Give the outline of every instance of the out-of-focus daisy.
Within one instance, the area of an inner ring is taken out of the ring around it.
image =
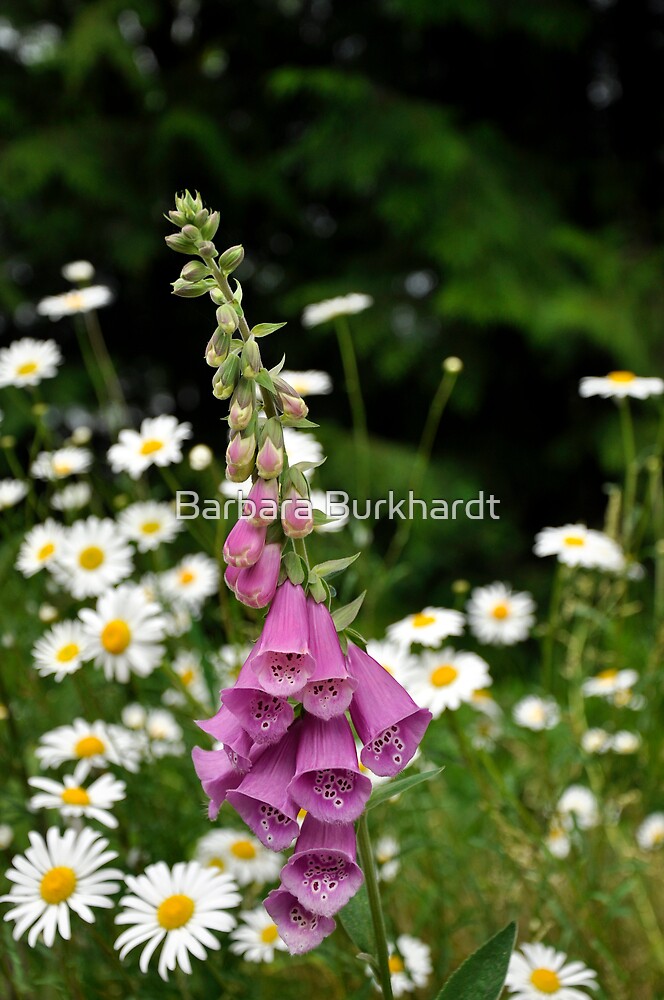
[[[64,538],[64,530],[61,525],[49,518],[42,524],[36,525],[26,535],[19,550],[16,563],[17,568],[25,577],[30,577],[45,567],[51,568],[56,558],[60,553]]]
[[[313,508],[321,511],[330,519],[327,523],[316,525],[315,530],[319,532],[336,532],[340,530],[348,523],[349,517],[349,513],[338,513],[334,503],[329,498],[329,494],[320,490],[311,490],[311,500]]]
[[[353,315],[365,310],[373,305],[372,297],[363,293],[350,293],[343,296],[339,296],[308,305],[304,309],[302,315],[302,325],[308,329],[342,316]]]
[[[105,768],[110,764],[119,765],[132,772],[137,771],[140,757],[140,745],[137,741],[135,735],[123,727],[98,721],[90,723],[78,718],[72,724],[58,727],[42,735],[35,753],[42,767],[55,768],[70,761],[79,762],[82,766],[79,774],[82,781],[92,768]]]
[[[393,881],[400,869],[400,846],[398,841],[395,837],[388,835],[384,835],[375,841],[374,850],[378,877],[380,881],[389,882]]]
[[[185,746],[182,740],[183,731],[171,713],[165,709],[152,709],[147,713],[144,725],[145,731],[150,741],[149,750],[154,757],[159,758],[166,756],[178,756],[185,752]]]
[[[144,552],[155,549],[163,542],[170,542],[184,526],[177,518],[170,504],[153,501],[133,503],[118,516],[118,526],[121,533],[127,540],[135,542],[140,552]]]
[[[164,415],[143,420],[140,430],[124,429],[119,432],[119,441],[108,450],[108,459],[114,472],[126,471],[132,478],[137,479],[152,465],[163,467],[182,461],[182,443],[191,436],[191,425],[187,423],[179,424],[176,418],[170,415]]]
[[[287,946],[280,938],[275,924],[262,905],[251,911],[246,911],[239,914],[240,924],[230,935],[231,940],[230,951],[234,954],[241,956],[245,961],[254,963],[273,962],[275,955],[275,951],[288,951]]]
[[[159,665],[164,653],[164,647],[161,643],[165,636],[165,624],[159,606],[146,600],[140,587],[128,584],[106,592],[99,599],[95,610],[85,608],[78,612],[89,643],[88,654],[96,666],[102,667],[106,678],[126,683],[132,673],[144,677],[148,675]]]
[[[0,511],[8,509],[15,506],[23,500],[28,492],[28,488],[27,484],[19,480],[6,478],[0,480]]]
[[[116,852],[107,850],[110,842],[91,829],[85,828],[78,832],[70,828],[63,833],[51,826],[44,838],[36,832],[29,832],[30,846],[23,856],[18,855],[13,858],[13,867],[7,873],[7,877],[13,884],[10,893],[1,897],[0,901],[12,903],[14,907],[6,913],[4,919],[15,921],[13,936],[16,941],[30,928],[26,942],[33,948],[41,935],[47,948],[52,946],[57,933],[67,941],[71,936],[70,910],[89,923],[94,923],[93,907],[110,909],[114,902],[109,898],[121,888],[117,880],[123,878],[121,871],[103,866],[118,856]]]
[[[612,737],[610,743],[610,749],[617,754],[626,755],[630,755],[638,751],[642,742],[640,734],[626,730],[619,730]]]
[[[54,340],[39,341],[32,338],[23,338],[0,350],[0,387],[11,385],[17,387],[36,386],[44,379],[54,377],[63,359],[59,348]]]
[[[145,944],[139,962],[140,971],[146,973],[151,957],[159,945],[163,943],[157,971],[164,981],[177,966],[188,975],[192,972],[189,953],[200,959],[205,959],[208,949],[219,950],[219,942],[210,931],[229,932],[237,922],[227,911],[239,905],[241,898],[231,877],[212,868],[204,868],[194,861],[176,863],[171,870],[163,861],[150,865],[141,876],[126,876],[126,882],[131,894],[122,898],[120,902],[124,908],[114,919],[118,925],[130,925],[119,936],[114,944],[122,959],[135,947]]]
[[[651,814],[641,823],[636,832],[636,838],[638,845],[642,850],[651,851],[660,848],[664,845],[664,812],[656,812]]]
[[[543,944],[523,944],[520,951],[515,951],[511,957],[506,982],[506,987],[516,1000],[542,1000],[542,997],[551,997],[555,1000],[581,1000],[590,995],[585,992],[586,988],[597,989],[596,973],[578,961],[567,963],[567,955]]]
[[[616,693],[631,689],[639,677],[637,671],[630,669],[620,670],[612,668],[605,670],[583,682],[582,690],[585,697],[598,696],[611,699]]]
[[[91,488],[87,482],[76,482],[65,486],[51,497],[50,503],[53,508],[60,511],[74,511],[79,510],[88,504],[91,498]]]
[[[180,604],[197,611],[205,599],[217,592],[219,584],[219,570],[216,561],[201,553],[184,557],[175,568],[162,574],[161,581],[164,594],[175,605]]]
[[[466,610],[470,631],[480,642],[499,645],[512,645],[526,639],[535,621],[534,613],[535,605],[531,595],[525,592],[514,592],[506,584],[497,582],[491,585],[473,589]]]
[[[565,827],[575,825],[580,829],[589,829],[595,827],[599,822],[599,811],[597,801],[593,793],[584,786],[575,784],[568,787],[561,796],[556,807],[556,813]]]
[[[61,681],[64,677],[77,671],[89,656],[88,648],[89,642],[79,621],[64,621],[56,625],[36,642],[32,651],[36,669],[41,676],[53,676],[56,681]]]
[[[404,645],[388,639],[382,640],[368,640],[367,645],[367,652],[393,676],[399,681],[405,669],[413,670],[417,663],[416,657],[410,653]]]
[[[190,451],[188,457],[190,467],[195,471],[202,471],[208,468],[212,463],[214,456],[212,450],[206,445],[200,444],[194,446]]]
[[[534,695],[529,695],[520,700],[514,707],[512,712],[513,718],[517,725],[535,731],[540,731],[554,728],[560,722],[560,710],[558,704],[552,698],[545,698]]]
[[[545,839],[546,846],[552,855],[560,859],[568,857],[571,850],[571,840],[568,833],[560,823],[553,821],[550,826],[548,833]]]
[[[604,398],[622,398],[629,397],[644,399],[654,395],[661,395],[664,391],[664,379],[657,377],[640,377],[629,371],[612,371],[605,376],[595,377],[590,376],[580,379],[579,392],[582,397],[600,396]]]
[[[430,647],[435,647],[448,637],[462,635],[464,627],[464,616],[459,612],[447,609],[432,607],[428,607],[417,613],[411,614],[387,628],[387,637],[394,642],[408,647],[415,643]]]
[[[95,272],[92,263],[86,260],[77,260],[65,264],[61,269],[61,273],[64,278],[74,284],[86,283],[94,277]]]
[[[256,837],[246,831],[239,831],[227,829],[217,829],[203,836],[197,844],[195,856],[201,865],[215,867],[221,871],[230,873],[241,887],[253,884],[262,885],[275,881],[284,862],[283,855],[270,851],[264,847]]]
[[[450,648],[445,648],[438,652],[429,652],[423,655],[415,667],[404,670],[400,680],[417,703],[431,711],[434,718],[438,718],[445,709],[456,710],[464,702],[470,702],[474,691],[488,686],[492,683],[487,662],[473,652],[457,652]]]
[[[282,370],[279,376],[283,379],[301,396],[328,394],[332,391],[332,380],[329,374],[325,372],[317,370],[296,371],[290,370]]]
[[[555,555],[561,563],[574,567],[593,568],[619,572],[625,567],[625,557],[619,545],[605,534],[580,524],[568,524],[558,528],[545,528],[536,535],[534,550],[536,555],[542,557]]]
[[[412,993],[417,989],[425,986],[432,971],[430,948],[427,944],[410,935],[402,934],[396,938],[396,947],[390,944],[388,961],[393,995],[396,999],[406,993]]]
[[[598,727],[588,729],[584,732],[581,738],[581,746],[585,753],[592,754],[602,754],[608,752],[611,748],[612,737],[606,730]]]
[[[111,519],[102,519],[92,516],[86,519],[75,522],[66,532],[55,561],[52,565],[54,575],[60,584],[78,599],[99,595],[128,576],[132,570],[132,550],[124,539],[119,535],[116,524]]]
[[[107,286],[95,285],[54,296],[50,296],[43,299],[37,304],[37,313],[54,321],[60,319],[65,316],[89,312],[109,305],[113,299],[113,294]]]
[[[82,770],[79,764],[73,775],[64,776],[61,782],[43,777],[34,777],[29,779],[29,784],[40,791],[28,802],[31,809],[56,809],[65,817],[84,818],[95,820],[110,828],[116,828],[119,823],[109,810],[118,802],[125,798],[126,784],[107,773],[102,775],[86,787],[82,785],[83,777]]]
[[[65,478],[71,475],[83,473],[90,468],[93,458],[91,450],[79,447],[69,446],[58,449],[53,452],[40,452],[31,466],[31,473],[35,478],[52,481]]]
[[[210,695],[203,671],[200,654],[196,651],[183,649],[179,651],[171,665],[173,671],[177,676],[183,686],[193,699],[202,705],[209,706],[210,700]],[[175,688],[169,688],[162,697],[162,701],[166,704],[173,705],[181,705],[186,704],[186,698],[183,692]]]

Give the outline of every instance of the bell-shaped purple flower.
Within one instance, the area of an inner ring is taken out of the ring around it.
[[[226,539],[223,550],[223,557],[227,564],[242,568],[254,565],[260,557],[264,549],[267,527],[257,527],[241,517],[230,531]]]
[[[300,697],[305,710],[325,720],[344,713],[350,705],[357,682],[354,678],[349,677],[345,658],[341,649],[333,619],[324,603],[317,603],[310,596],[307,601],[309,628],[309,644],[316,666]]]
[[[244,518],[256,526],[263,526],[275,522],[279,513],[278,501],[279,487],[278,479],[271,479],[267,480],[258,478],[252,487],[242,509]]]
[[[348,653],[349,673],[359,682],[350,706],[351,719],[363,746],[360,757],[363,765],[379,776],[392,776],[404,769],[414,755],[432,718],[431,712],[426,709],[419,708],[407,692],[390,673],[368,654],[349,642]]]
[[[284,697],[296,696],[302,689],[315,669],[315,662],[309,648],[309,628],[306,597],[301,586],[295,586],[287,579],[277,590],[264,624],[262,633],[256,645],[252,663],[260,684],[268,693]]]
[[[326,823],[351,823],[360,816],[370,795],[372,786],[370,779],[359,771],[355,742],[349,724],[344,714],[325,721],[307,713],[302,719],[300,739],[297,756],[297,769],[289,788],[290,793],[300,807],[304,808],[316,818]]]
[[[299,808],[287,790],[295,769],[299,727],[293,726],[277,745],[263,748],[254,760],[252,768],[234,790],[228,792],[227,799],[266,848],[278,851],[286,849],[299,833],[297,818]]]
[[[266,544],[257,562],[252,566],[241,569],[235,583],[234,592],[238,600],[250,608],[262,608],[268,605],[274,597],[278,581],[281,563],[281,546],[277,543]]]
[[[243,666],[234,687],[221,690],[221,702],[229,709],[252,740],[258,744],[274,743],[280,740],[292,723],[294,716],[293,708],[285,698],[269,694],[260,686],[251,662],[255,652],[255,647]]]
[[[226,706],[222,705],[218,712],[211,719],[196,721],[198,727],[223,744],[223,749],[234,769],[240,774],[246,774],[252,766],[249,754],[255,743],[233,714]]]
[[[265,909],[272,918],[277,927],[280,936],[292,955],[303,954],[315,948],[334,931],[336,925],[334,919],[313,913],[304,907],[291,893],[284,889],[271,890],[264,903]]]
[[[237,787],[242,779],[242,774],[234,768],[224,750],[207,751],[195,746],[192,751],[192,759],[196,773],[202,785],[203,790],[210,800],[208,811],[208,815],[211,820],[217,817],[220,807],[226,799],[229,791]]]
[[[363,874],[356,862],[356,839],[353,824],[323,824],[308,813],[305,819],[296,844],[295,852],[281,872],[281,885],[293,894],[303,906],[313,913],[329,917],[339,911],[358,890],[363,880]]]

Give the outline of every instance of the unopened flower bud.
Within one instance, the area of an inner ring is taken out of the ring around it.
[[[260,352],[257,342],[254,337],[249,337],[245,343],[242,352],[241,367],[244,378],[254,378],[260,371],[262,367]]]
[[[233,334],[238,327],[239,321],[238,315],[232,305],[224,303],[216,310],[216,318],[218,326],[223,332]]]
[[[230,397],[233,393],[240,376],[240,361],[236,353],[232,353],[226,359],[218,369],[213,378],[213,393],[217,399],[225,399]]]
[[[283,469],[284,455],[283,430],[280,421],[272,416],[265,424],[261,432],[260,447],[256,459],[256,465],[259,476],[265,479],[270,479],[280,475]]]
[[[189,261],[182,269],[180,277],[185,281],[190,282],[197,282],[208,276],[209,270],[207,266],[201,261]]]
[[[225,361],[229,353],[231,342],[231,338],[230,334],[223,333],[218,329],[209,340],[206,350],[205,358],[208,365],[212,367],[217,368]]]
[[[273,381],[278,394],[278,398],[279,404],[285,415],[293,419],[302,419],[306,417],[308,413],[308,407],[298,392],[284,380],[276,376]]]
[[[255,406],[255,385],[253,381],[242,378],[239,383],[232,398],[229,413],[229,423],[232,430],[244,430],[248,425],[253,415]]]

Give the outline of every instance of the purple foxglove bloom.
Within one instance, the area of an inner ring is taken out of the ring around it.
[[[229,790],[236,788],[240,784],[242,777],[241,773],[232,766],[224,750],[207,751],[195,746],[192,751],[192,758],[197,776],[201,782],[203,790],[210,800],[208,811],[208,815],[211,820],[216,819],[221,806],[226,799]]]
[[[248,522],[257,526],[264,526],[275,521],[278,516],[278,498],[279,488],[277,479],[266,480],[258,478],[252,487],[243,508],[243,515]]]
[[[251,524],[243,518],[240,518],[230,531],[226,539],[223,550],[224,559],[227,564],[242,568],[254,565],[259,559],[264,547],[267,527],[257,527]]]
[[[247,606],[254,608],[262,608],[268,605],[274,597],[277,587],[281,563],[281,544],[273,543],[265,546],[261,555],[255,565],[240,570],[234,590],[237,599]]]
[[[287,491],[286,496],[282,499],[281,514],[282,529],[287,536],[293,538],[305,537],[313,531],[314,525],[313,511],[311,500],[307,497],[303,497],[292,487]]]
[[[306,597],[301,586],[297,586],[286,580],[277,590],[264,624],[263,631],[257,642],[251,664],[258,677],[260,686],[268,693],[284,697],[295,696],[301,691],[315,668],[315,661],[309,649],[309,628]]]
[[[353,824],[323,824],[308,813],[305,819],[296,844],[295,852],[281,873],[281,885],[291,892],[303,906],[313,913],[329,917],[339,911],[358,890],[363,880],[363,874],[356,862],[356,842]]]
[[[254,652],[253,650],[242,668],[235,685],[231,688],[221,690],[221,701],[232,713],[254,742],[258,744],[274,743],[280,740],[292,723],[294,716],[293,708],[285,698],[268,694],[260,687],[251,663]]]
[[[325,823],[350,823],[357,819],[362,812],[371,792],[371,780],[359,771],[355,743],[349,723],[344,715],[336,716],[327,722],[307,713],[302,719],[297,757],[297,768],[288,790],[300,807],[304,808],[317,819]]]
[[[223,705],[211,719],[196,721],[198,727],[223,744],[223,749],[234,769],[241,774],[247,773],[252,766],[249,754],[253,746],[253,742],[251,738],[228,708]]]
[[[336,925],[334,920],[328,917],[314,914],[308,910],[289,892],[284,889],[271,890],[264,903],[265,908],[276,924],[279,934],[291,954],[303,954],[315,948],[334,931]]]
[[[357,683],[354,678],[349,677],[345,659],[341,649],[333,619],[324,603],[317,604],[310,596],[307,601],[310,650],[317,664],[300,697],[305,710],[325,720],[344,713],[348,709]]]
[[[239,567],[228,565],[224,575],[224,579],[229,589],[234,593],[238,577],[241,571]]]
[[[263,748],[255,758],[251,769],[236,788],[228,792],[227,799],[265,847],[277,851],[285,850],[299,833],[297,818],[299,808],[288,792],[288,787],[295,770],[296,756],[300,727],[294,725],[277,744]]]
[[[363,746],[360,757],[363,765],[379,776],[392,776],[404,769],[414,755],[432,717],[431,712],[420,708],[390,673],[368,654],[349,642],[348,653],[349,672],[359,682],[350,706],[351,719]]]

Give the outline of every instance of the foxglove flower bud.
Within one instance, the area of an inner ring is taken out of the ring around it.
[[[218,327],[225,333],[233,334],[237,330],[239,323],[239,319],[236,310],[228,303],[224,303],[216,310],[216,316]]]
[[[291,893],[284,889],[271,890],[263,905],[276,924],[279,935],[287,946],[290,953],[294,955],[303,954],[312,950],[334,931],[336,924],[332,918],[314,914],[303,906]]]
[[[255,403],[255,385],[253,381],[241,378],[236,388],[231,401],[229,413],[229,423],[232,430],[244,430],[249,424],[254,413]]]
[[[236,788],[242,780],[242,774],[232,766],[227,755],[224,750],[207,751],[195,746],[192,751],[192,759],[196,773],[202,785],[204,792],[210,800],[208,811],[209,819],[216,819],[221,806],[226,799],[229,790]]]
[[[251,524],[261,526],[275,522],[278,515],[278,501],[279,487],[277,479],[266,480],[258,478],[252,487],[243,509],[243,515]]]
[[[292,857],[281,872],[281,883],[309,912],[330,917],[339,911],[359,889],[363,881],[363,875],[356,861],[356,839],[353,824],[332,824],[322,823],[309,814],[305,818]]]
[[[231,765],[239,774],[245,774],[251,769],[252,763],[249,755],[253,745],[253,741],[228,708],[222,705],[218,712],[208,720],[197,720],[196,723],[200,729],[212,736],[215,740],[220,741]]]
[[[253,566],[241,570],[237,578],[235,586],[235,592],[237,599],[247,606],[255,609],[266,607],[273,599],[276,591],[281,563],[281,545],[273,543],[265,546],[258,560]]]
[[[279,741],[293,721],[294,713],[293,708],[285,698],[267,694],[259,685],[251,663],[256,651],[255,647],[242,668],[234,686],[221,691],[221,702],[229,709],[256,744],[270,744]]]
[[[280,475],[283,469],[284,456],[283,429],[280,422],[277,418],[270,418],[266,422],[261,432],[259,449],[256,460],[256,465],[259,476],[265,479],[275,478]]]
[[[315,661],[309,647],[309,628],[306,597],[301,586],[296,586],[286,580],[278,589],[266,618],[261,635],[257,642],[251,661],[260,685],[270,694],[288,697],[298,695],[315,669]]]
[[[267,529],[266,525],[262,527],[251,524],[242,517],[233,527],[227,537],[223,549],[223,556],[226,564],[241,568],[255,565],[263,551]]]
[[[308,407],[298,392],[283,379],[279,377],[274,377],[273,382],[277,391],[279,404],[285,415],[295,420],[306,418],[308,412]]]
[[[327,720],[344,713],[350,705],[357,682],[354,678],[349,677],[344,656],[340,646],[334,622],[324,602],[318,604],[309,596],[307,603],[310,648],[316,664],[314,671],[300,696],[305,709],[320,718]]]
[[[231,353],[218,369],[213,378],[213,393],[217,399],[225,399],[231,396],[234,391],[240,376],[240,361],[236,353]]]
[[[205,359],[208,365],[214,368],[219,368],[223,362],[227,359],[229,353],[231,342],[231,338],[230,334],[226,334],[217,329],[210,339],[206,348]]]
[[[245,341],[242,351],[241,360],[241,369],[244,377],[253,379],[260,372],[262,365],[259,346],[255,338],[252,336]]]

